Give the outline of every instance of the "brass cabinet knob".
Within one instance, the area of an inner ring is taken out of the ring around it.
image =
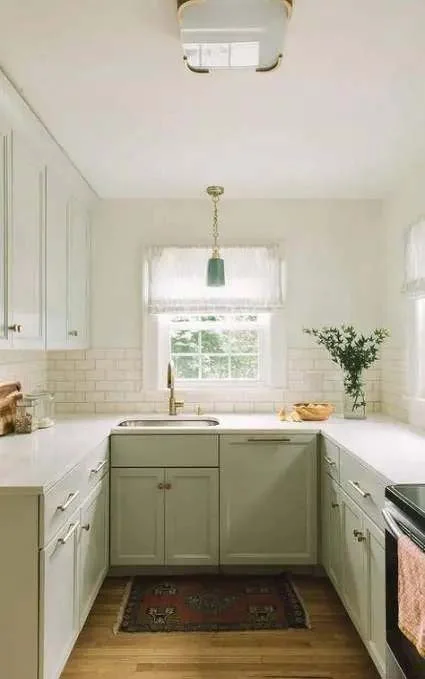
[[[162,490],[164,489],[164,485],[163,483],[159,483],[158,485],[158,489]]]
[[[76,330],[70,330],[68,333],[69,336],[76,337],[78,336],[78,331]]]
[[[165,486],[164,486],[166,490],[170,490],[172,488],[172,484],[170,483],[166,483]]]
[[[15,324],[8,326],[8,329],[14,332],[21,333],[23,330],[23,325],[19,324]]]
[[[88,523],[86,524],[81,526],[82,530],[89,531],[90,529],[90,523]]]
[[[331,503],[331,507],[334,509],[339,507],[339,503]]]

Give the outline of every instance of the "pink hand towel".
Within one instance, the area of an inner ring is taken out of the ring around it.
[[[416,648],[421,656],[425,657],[425,553],[405,535],[398,539],[398,621],[399,627],[402,632]]]

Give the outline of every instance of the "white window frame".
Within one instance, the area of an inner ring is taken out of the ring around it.
[[[218,380],[208,379],[202,380],[176,379],[176,385],[185,390],[212,389],[216,390],[221,388],[240,389],[255,389],[267,387],[270,371],[270,326],[271,324],[270,313],[264,313],[262,314],[255,314],[259,317],[259,321],[253,327],[249,322],[236,325],[229,324],[229,329],[259,329],[259,345],[258,349],[259,363],[259,379],[252,379]],[[173,315],[164,314],[159,316],[158,351],[159,365],[167,364],[170,359],[169,343],[170,325]],[[207,326],[200,322],[193,327],[201,329],[207,329]],[[159,380],[162,372],[160,371]]]
[[[425,216],[420,216],[405,231],[405,243],[404,284],[402,289],[406,296],[407,314],[406,335],[407,355],[407,400],[408,422],[414,426],[425,427],[425,267],[425,238],[424,234]]]

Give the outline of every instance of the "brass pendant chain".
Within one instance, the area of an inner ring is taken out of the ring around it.
[[[219,195],[212,195],[213,205],[213,239],[214,243],[213,250],[213,257],[219,258],[219,247],[218,240],[219,242],[218,221],[218,207]]]

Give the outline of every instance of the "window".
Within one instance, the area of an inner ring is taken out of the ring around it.
[[[267,324],[267,315],[245,315],[237,314],[217,315],[208,314],[204,315],[177,315],[169,318],[169,351],[175,366],[177,379],[185,382],[192,381],[249,382],[253,383],[263,381],[262,349],[264,344]]]
[[[403,290],[407,297],[408,317],[408,374],[409,420],[414,425],[421,426],[425,425],[425,217],[415,223],[407,230],[405,246],[405,278]]]
[[[144,368],[151,386],[165,385],[164,371],[170,358],[174,361],[177,382],[187,388],[203,388],[223,386],[256,388],[263,385],[281,386],[284,361],[283,348],[282,257],[279,246],[222,247],[226,271],[226,285],[222,288],[211,288],[206,286],[206,267],[210,252],[208,248],[150,248],[147,254],[145,277],[147,281],[145,305],[148,332],[145,338],[148,348],[144,355],[157,357],[155,362],[150,359]],[[273,356],[278,356],[274,366]]]

